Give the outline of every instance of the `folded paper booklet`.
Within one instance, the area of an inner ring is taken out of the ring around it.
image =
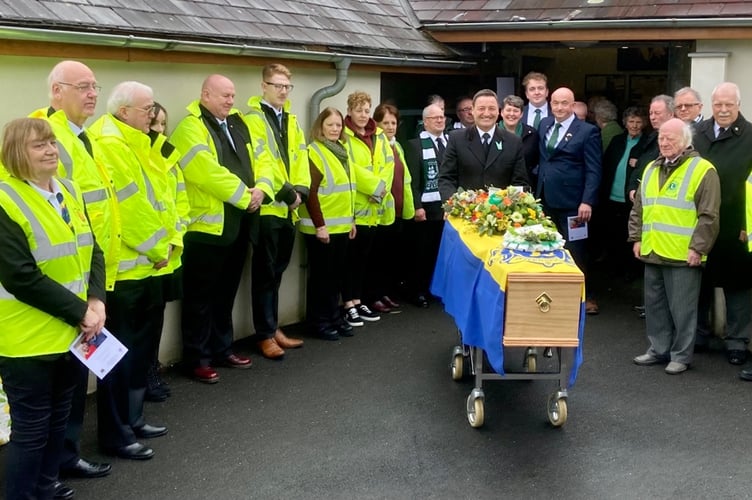
[[[100,379],[103,379],[124,356],[128,350],[111,332],[104,328],[96,335],[87,341],[85,341],[83,333],[79,334],[68,349],[93,373]]]

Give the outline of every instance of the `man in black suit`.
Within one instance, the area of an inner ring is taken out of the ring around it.
[[[574,114],[574,94],[569,88],[560,88],[552,93],[551,102],[553,116],[542,120],[540,126],[540,157],[537,196],[541,198],[545,213],[550,216],[565,239],[569,240],[568,217],[575,217],[580,222],[590,222],[593,206],[597,203],[601,176],[601,141],[599,129],[594,125],[578,119]],[[586,240],[568,241],[566,246],[585,275],[588,289]],[[586,309],[587,314],[598,314],[598,306],[593,298],[587,298]]]
[[[438,175],[446,148],[448,138],[444,131],[445,118],[444,112],[440,106],[433,104],[425,108],[422,115],[424,128],[419,137],[408,141],[405,154],[405,159],[410,172],[415,212],[414,220],[410,224],[407,232],[412,240],[412,247],[415,251],[411,253],[412,262],[409,283],[410,292],[413,296],[413,302],[420,307],[428,307],[428,291],[435,265],[443,229],[444,212],[441,206],[441,200],[438,188]]]
[[[451,132],[440,170],[438,184],[441,200],[446,200],[461,187],[465,189],[485,189],[489,186],[503,188],[512,185],[528,186],[529,182],[525,165],[521,138],[496,126],[499,113],[497,94],[488,88],[477,92],[473,99],[473,114],[475,121],[475,127]]]
[[[540,129],[540,122],[545,118],[551,116],[551,107],[548,102],[549,91],[547,85],[547,78],[545,74],[537,72],[530,72],[523,78],[522,83],[528,103],[523,109],[522,122],[538,130]]]

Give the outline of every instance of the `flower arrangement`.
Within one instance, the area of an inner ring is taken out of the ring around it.
[[[505,234],[509,228],[520,228],[537,225],[555,231],[555,225],[544,213],[538,200],[530,192],[524,192],[520,187],[510,186],[504,189],[489,187],[489,191],[481,190],[465,190],[461,188],[444,203],[443,207],[448,216],[459,217],[476,226],[481,235]]]
[[[518,250],[528,252],[548,252],[560,249],[564,247],[565,242],[562,236],[554,229],[544,227],[542,223],[518,228],[510,227],[505,234],[503,240],[503,247],[513,250]]]

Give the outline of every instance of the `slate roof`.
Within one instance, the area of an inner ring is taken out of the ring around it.
[[[603,0],[599,3],[591,3],[586,0],[450,0],[435,1],[411,0],[410,3],[421,23],[479,23],[486,22],[562,20],[568,16],[576,20],[604,20],[609,19],[628,20],[632,19],[719,18],[748,17],[752,16],[752,2],[744,0]]]
[[[415,55],[439,57],[452,55],[451,51],[409,24],[411,12],[406,12],[400,0],[0,0],[0,25],[30,27],[114,34],[128,34],[196,41],[225,42],[327,51],[344,51],[348,53],[385,56]]]

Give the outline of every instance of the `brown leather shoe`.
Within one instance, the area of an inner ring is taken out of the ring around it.
[[[287,337],[282,331],[281,329],[277,329],[275,332],[274,340],[278,346],[284,349],[290,349],[302,347],[304,341],[300,339],[295,339]]]
[[[258,342],[257,345],[262,354],[265,358],[272,359],[278,359],[284,356],[285,353],[283,349],[275,342],[274,338],[269,338]]]
[[[595,299],[587,299],[586,301],[585,310],[586,314],[591,315],[595,315],[599,314],[599,308]]]

